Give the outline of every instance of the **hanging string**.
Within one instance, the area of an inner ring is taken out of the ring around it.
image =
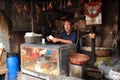
[[[60,9],[62,9],[62,0],[60,0]]]
[[[43,2],[43,6],[42,10],[45,11],[45,7]]]
[[[63,7],[65,10],[66,6],[66,1],[64,1]]]

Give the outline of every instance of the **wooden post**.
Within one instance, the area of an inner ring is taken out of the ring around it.
[[[120,45],[119,47],[120,41],[120,14],[119,16],[120,12],[120,4],[117,6],[119,7],[118,11],[119,9],[118,14],[118,37],[117,46],[118,56],[120,56]],[[119,3],[120,1],[120,0],[117,2]]]
[[[92,64],[93,66],[96,60],[95,47],[95,38],[91,38],[91,42],[92,54]],[[91,26],[91,32],[94,33],[95,31],[95,26]]]
[[[36,11],[35,7],[36,3],[35,0],[31,0],[31,24],[32,32],[34,32],[34,26],[35,28],[34,24],[36,23],[34,23],[35,19],[34,21],[36,12],[35,9]]]

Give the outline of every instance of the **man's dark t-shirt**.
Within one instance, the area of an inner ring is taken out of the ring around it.
[[[62,39],[69,40],[70,40],[74,43],[76,43],[77,37],[77,32],[76,31],[72,31],[70,35],[67,35],[67,33],[65,31],[61,33],[58,37]]]

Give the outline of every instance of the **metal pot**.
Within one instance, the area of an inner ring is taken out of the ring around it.
[[[69,63],[69,76],[74,77],[82,78],[83,72],[83,67],[82,66]]]

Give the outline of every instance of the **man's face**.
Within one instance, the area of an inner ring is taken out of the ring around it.
[[[69,21],[65,21],[64,26],[64,30],[65,28],[66,33],[70,33],[72,29],[71,23]]]

